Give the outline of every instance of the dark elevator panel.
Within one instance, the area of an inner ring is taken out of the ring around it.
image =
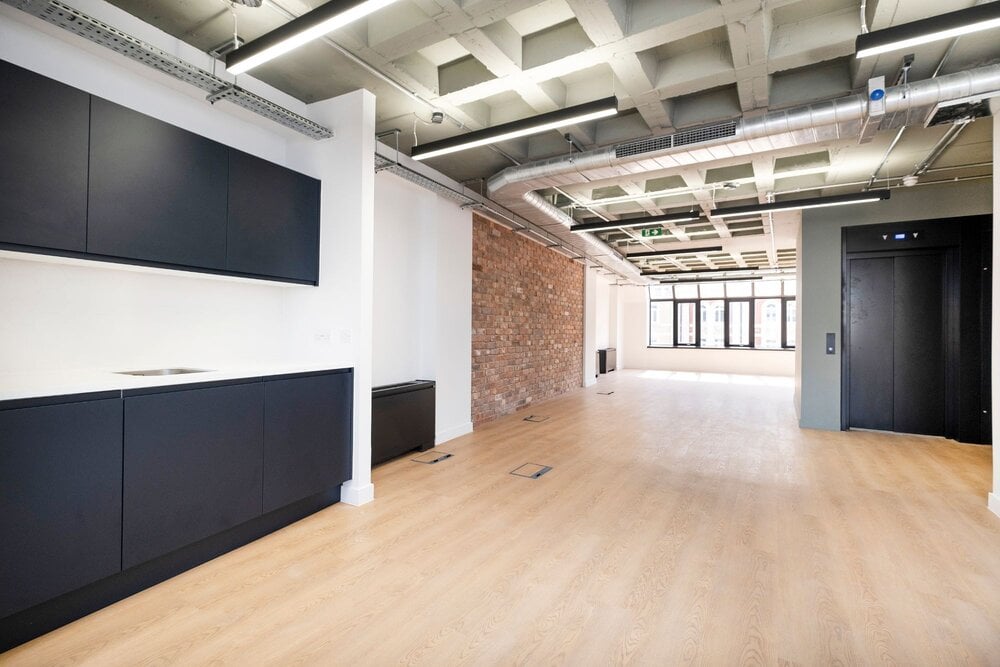
[[[939,253],[895,257],[893,281],[894,291],[894,385],[893,418],[895,431],[931,435],[945,435],[945,365],[943,295],[944,281],[944,255]]]
[[[850,398],[849,411],[851,427],[881,430],[893,430],[893,292],[893,258],[866,258],[849,261],[849,378]]]
[[[991,443],[990,386],[990,327],[991,295],[989,287],[992,253],[992,219],[988,215],[846,227],[843,231],[843,289],[842,428],[868,428],[937,435],[968,443]]]

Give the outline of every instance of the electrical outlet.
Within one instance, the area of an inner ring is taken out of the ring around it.
[[[331,334],[329,330],[320,330],[315,333],[315,342],[322,344],[329,344],[331,341]]]
[[[349,329],[339,329],[339,339],[341,344],[350,344],[352,341],[352,331]]]

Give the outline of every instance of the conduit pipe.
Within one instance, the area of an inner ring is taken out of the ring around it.
[[[538,189],[560,187],[586,181],[608,179],[653,170],[684,166],[859,135],[868,110],[867,97],[857,94],[832,100],[739,120],[729,136],[676,145],[670,137],[657,137],[511,167],[490,178],[487,185],[490,198],[526,217],[536,212],[561,223],[562,228],[552,228],[553,233],[565,238],[574,219],[533,192]],[[1000,65],[991,65],[889,88],[884,98],[885,112],[880,129],[893,129],[923,123],[930,110],[938,104],[973,96],[1000,95]],[[603,248],[605,253],[618,253],[596,236],[586,235],[589,242]],[[641,150],[647,144],[651,150]]]

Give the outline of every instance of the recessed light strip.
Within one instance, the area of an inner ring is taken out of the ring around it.
[[[887,188],[860,193],[775,202],[771,203],[718,209],[712,209],[709,218],[722,218],[744,216],[751,214],[762,214],[783,211],[817,208],[874,202],[890,198],[890,192]]]
[[[631,259],[655,257],[675,255],[682,255],[722,251],[722,245],[716,245],[718,246],[688,248],[632,253],[625,255],[625,259]]]
[[[991,2],[876,31],[858,35],[856,39],[856,58],[862,58],[903,49],[930,42],[948,39],[983,30],[1000,27],[1000,2]]]
[[[604,231],[650,226],[665,223],[677,223],[697,221],[701,219],[699,213],[689,212],[675,214],[619,220],[614,220],[603,222],[577,224],[570,227],[571,232],[578,233]]]
[[[241,74],[272,59],[289,52],[308,42],[318,38],[394,3],[399,0],[332,0],[233,51],[226,55],[226,68],[233,75]]]
[[[423,160],[459,151],[530,135],[578,123],[616,115],[618,111],[618,101],[615,96],[499,125],[438,141],[416,146],[411,151],[411,157],[416,160]]]
[[[639,273],[644,277],[666,277],[689,276],[696,276],[704,274],[725,273],[738,273],[759,270],[760,266],[750,266],[746,267],[724,268],[694,270],[696,269],[686,270],[664,271],[645,271]]]

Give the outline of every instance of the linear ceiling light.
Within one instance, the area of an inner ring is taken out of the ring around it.
[[[241,74],[272,59],[289,52],[300,46],[368,15],[393,3],[398,0],[330,0],[330,1],[231,52],[226,55],[226,68],[233,75]]]
[[[472,148],[538,133],[582,122],[618,114],[618,101],[615,96],[603,99],[491,127],[450,138],[413,147],[410,156],[417,161]]]
[[[777,202],[719,209],[712,209],[709,218],[724,218],[793,210],[856,204],[872,202],[889,199],[891,194],[887,188],[860,193],[782,201]]]
[[[930,42],[952,38],[978,31],[1000,27],[1000,3],[991,2],[872,32],[859,34],[856,39],[856,57],[860,58],[903,49]]]
[[[723,246],[719,245],[718,246],[702,247],[678,249],[632,253],[625,255],[626,259],[644,258],[677,255],[682,255],[721,251]]]
[[[570,231],[576,233],[606,231],[627,228],[650,226],[663,223],[671,223],[688,222],[700,220],[700,214],[692,212],[679,213],[648,217],[577,224],[570,227]]]
[[[759,266],[749,266],[745,267],[707,269],[697,270],[655,271],[643,271],[639,274],[644,277],[652,277],[663,276],[667,277],[686,276],[693,276],[714,273],[736,273],[759,270]]]

